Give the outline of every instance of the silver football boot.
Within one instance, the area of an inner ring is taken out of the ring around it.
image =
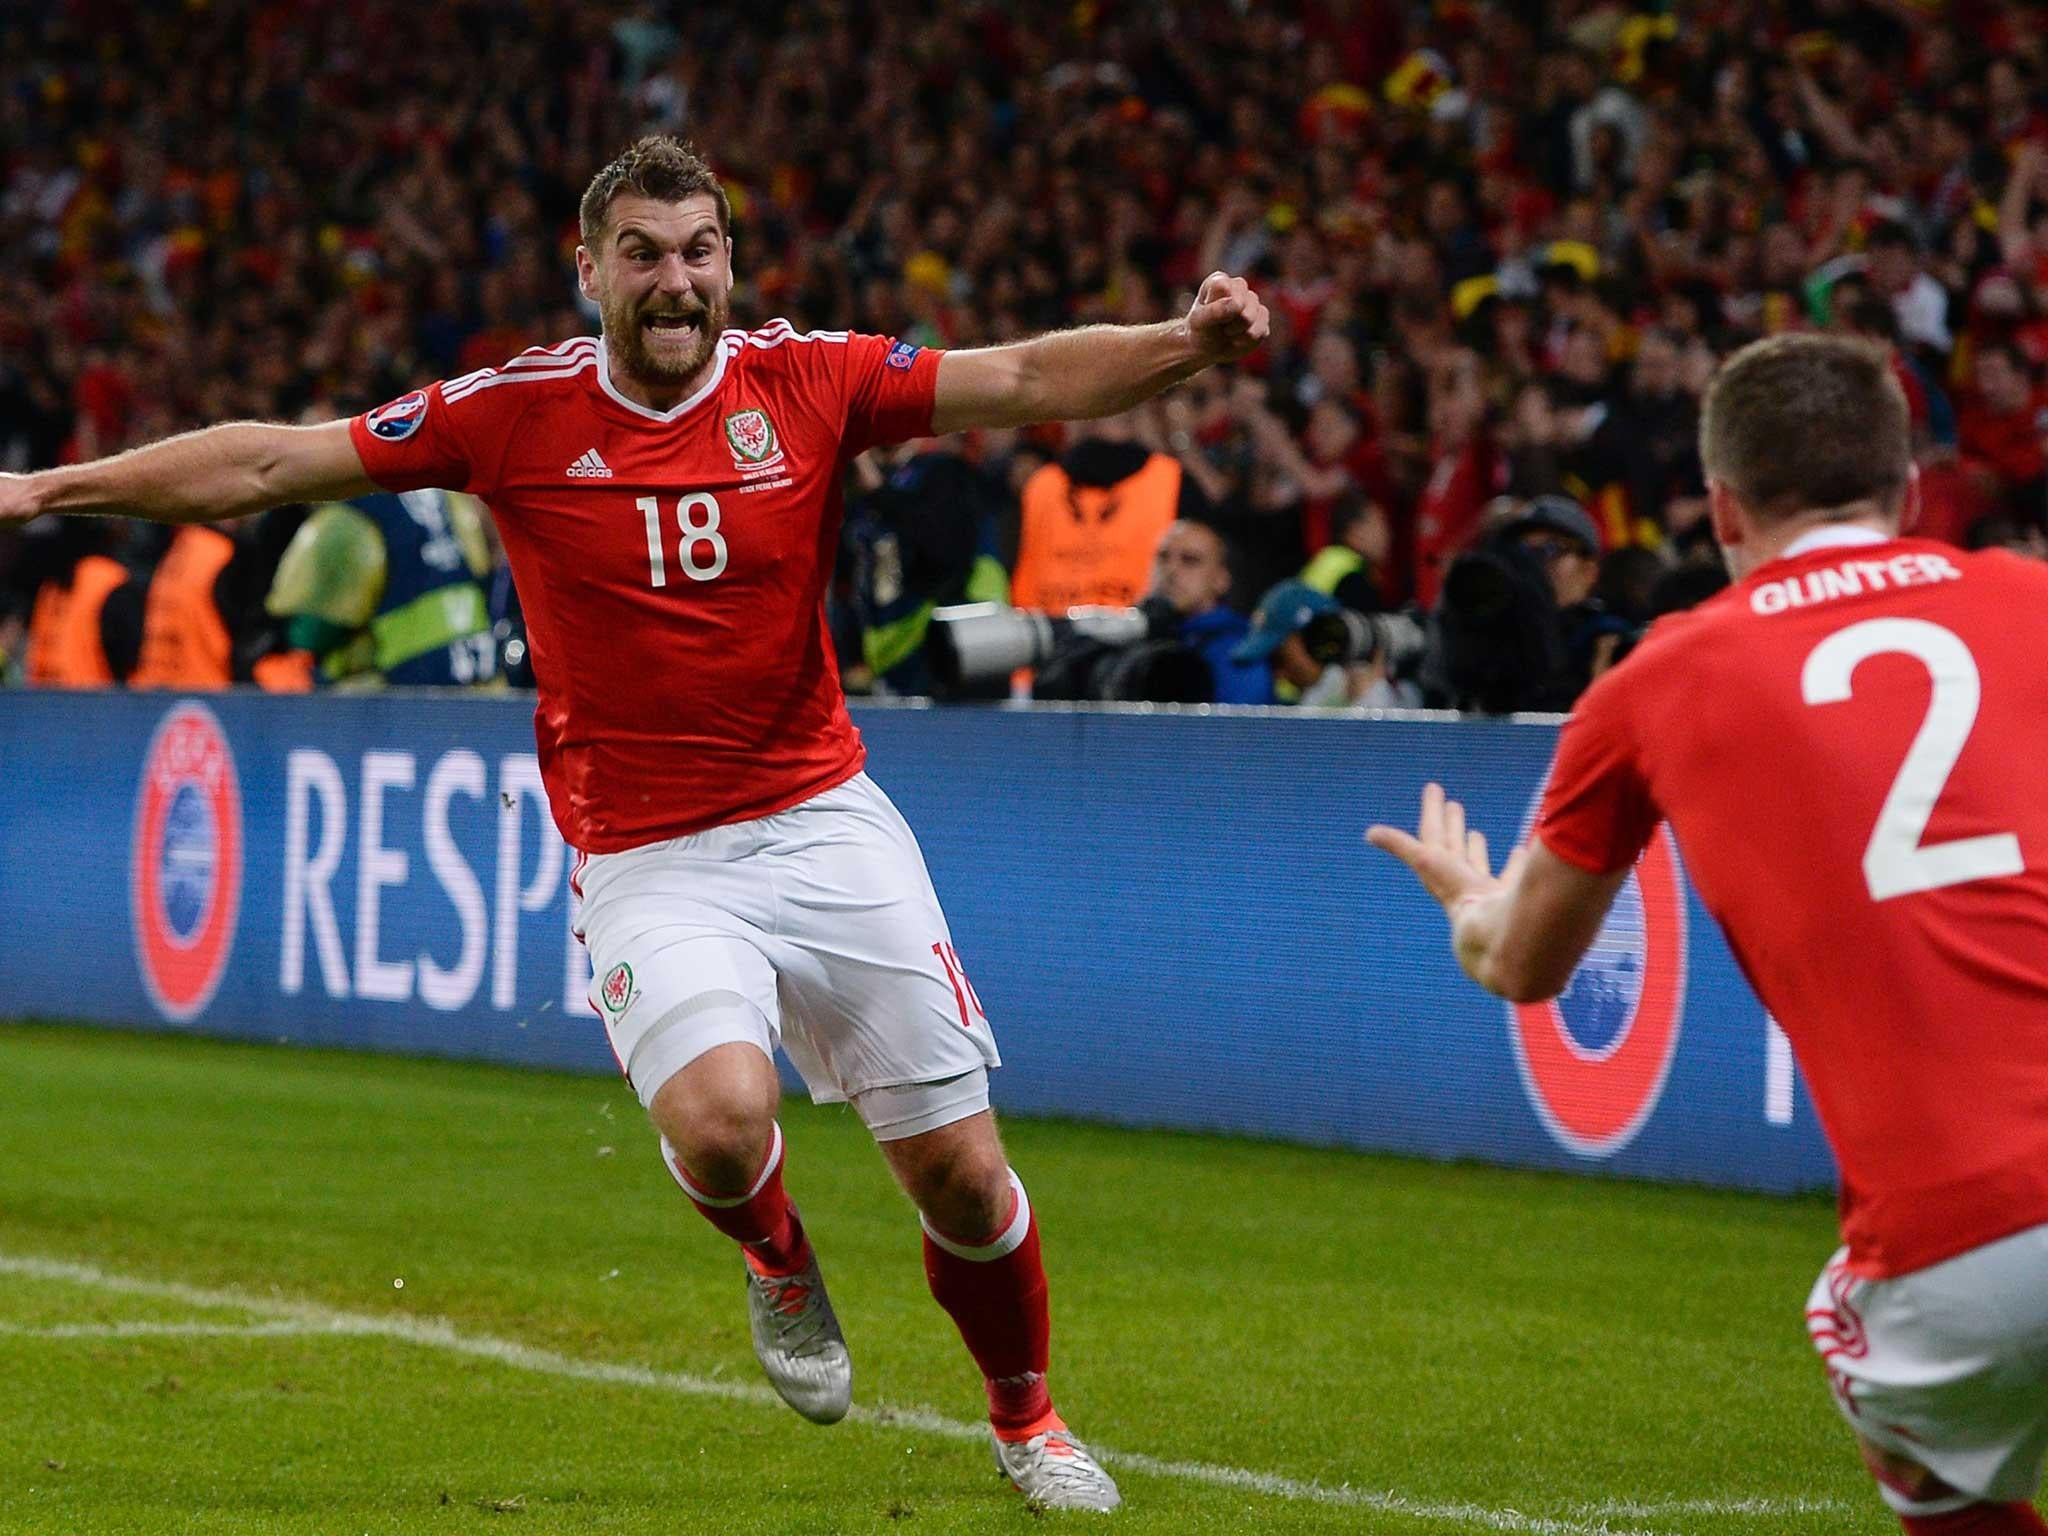
[[[1122,1503],[1115,1483],[1072,1432],[1062,1426],[1018,1443],[992,1438],[998,1467],[1033,1505],[1046,1509],[1087,1510],[1108,1513]]]
[[[848,1413],[851,1401],[851,1361],[840,1326],[828,1298],[815,1254],[804,1268],[788,1276],[763,1275],[747,1264],[749,1318],[754,1351],[775,1391],[801,1416],[818,1424],[834,1424]]]

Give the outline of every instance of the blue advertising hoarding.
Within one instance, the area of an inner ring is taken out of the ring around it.
[[[1558,1003],[1511,1008],[1472,987],[1449,956],[1441,915],[1397,864],[1361,844],[1366,823],[1410,819],[1425,779],[1452,785],[1497,850],[1525,833],[1556,735],[1550,724],[1222,712],[870,708],[857,710],[874,774],[918,832],[955,936],[1006,1057],[994,1091],[1004,1109],[1408,1153],[1785,1191],[1831,1185],[1834,1170],[1787,1051],[1685,879],[1681,852],[1662,836],[1630,879],[1594,951]],[[14,694],[0,701],[0,1012],[605,1072],[617,1070],[587,996],[590,963],[570,930],[569,855],[549,820],[533,748],[530,701],[511,697]]]

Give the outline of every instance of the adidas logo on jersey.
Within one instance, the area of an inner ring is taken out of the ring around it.
[[[566,471],[568,476],[574,478],[612,478],[613,472],[598,454],[594,448],[583,453]]]

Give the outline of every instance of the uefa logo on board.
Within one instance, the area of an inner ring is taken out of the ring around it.
[[[203,705],[189,701],[176,704],[159,723],[145,755],[137,796],[131,848],[131,901],[136,954],[143,983],[157,1009],[173,1022],[193,1019],[209,1005],[221,979],[233,946],[242,877],[243,831],[239,788],[232,752],[216,716]]]
[[[1604,924],[1562,995],[1540,1004],[1507,1004],[1509,1031],[1519,1073],[1533,1108],[1553,1139],[1573,1154],[1597,1160],[1613,1156],[1633,1140],[1657,1108],[1674,1060],[1682,1027],[1687,958],[1686,898],[1675,844],[1668,826],[1660,826],[1620,889]],[[1530,837],[1543,795],[1540,788],[1526,817],[1522,839]]]

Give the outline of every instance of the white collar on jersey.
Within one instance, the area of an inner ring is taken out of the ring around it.
[[[1889,542],[1894,536],[1857,524],[1823,524],[1802,534],[1775,557],[1785,559],[1824,548],[1859,546]]]
[[[643,417],[660,422],[673,422],[712,395],[722,380],[728,362],[728,350],[723,333],[715,347],[712,373],[703,386],[666,412],[657,411],[625,397],[614,384],[610,376],[608,355],[605,340],[600,335],[597,356],[597,377],[603,391],[618,404]]]

